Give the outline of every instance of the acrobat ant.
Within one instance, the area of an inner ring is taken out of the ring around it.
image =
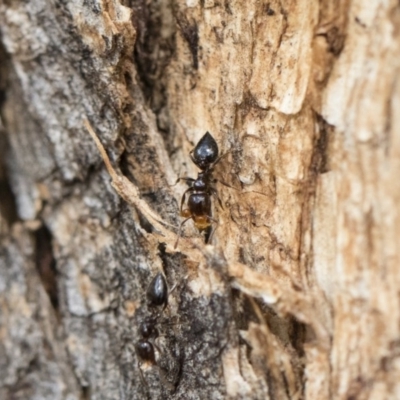
[[[222,209],[222,204],[219,198],[216,189],[211,185],[214,181],[212,176],[213,168],[220,159],[218,146],[215,140],[208,131],[205,134],[190,153],[191,159],[201,171],[196,179],[185,177],[178,178],[177,183],[181,180],[187,181],[192,186],[184,192],[181,200],[180,211],[181,216],[185,218],[180,224],[176,242],[174,247],[176,248],[181,234],[182,227],[188,220],[192,219],[197,229],[201,232],[206,231],[212,224],[217,222],[212,216],[212,205],[211,196],[214,195],[218,200]],[[187,208],[183,209],[186,199],[186,194],[189,194],[186,204]],[[209,242],[212,236],[213,231],[208,238]]]
[[[142,365],[146,364],[156,367],[159,372],[160,378],[166,388],[174,392],[179,381],[179,373],[176,374],[172,373],[171,365],[176,365],[176,351],[175,344],[172,352],[169,345],[174,343],[174,339],[167,338],[163,330],[164,344],[167,343],[162,352],[155,341],[159,338],[158,324],[163,312],[167,306],[169,294],[173,292],[178,285],[174,285],[169,291],[166,280],[162,272],[158,272],[151,280],[146,291],[146,295],[148,302],[148,316],[141,319],[138,329],[139,340],[135,344],[135,348],[140,376],[144,384],[148,387],[147,382],[143,374]],[[163,327],[166,322],[168,326],[177,325],[170,321],[161,321],[160,323]],[[160,310],[160,306],[164,307]]]
[[[156,326],[157,320],[160,316],[160,314],[155,317],[147,318],[140,324],[139,333],[141,337],[135,345],[136,353],[140,361],[139,364],[139,369],[142,362],[147,362],[153,365],[156,365],[155,352],[154,348],[158,349],[154,341],[158,336],[159,334]],[[164,309],[168,303],[168,289],[166,281],[162,273],[159,271],[151,281],[147,289],[146,295],[150,305],[153,307],[164,305]]]

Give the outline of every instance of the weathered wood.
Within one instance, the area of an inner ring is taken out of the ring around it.
[[[1,201],[0,214],[0,398],[9,399],[228,399],[396,399],[400,397],[399,337],[400,249],[400,133],[400,7],[397,1],[240,1],[88,1],[0,0]],[[222,153],[228,153],[215,168],[215,177],[228,185],[217,184],[224,208],[214,207],[218,225],[211,246],[206,246],[190,222],[184,226],[184,236],[175,250],[179,202],[185,185],[170,186],[180,176],[196,176],[197,170],[188,153],[207,130],[216,138]],[[170,295],[168,307],[158,319],[157,366],[140,365],[134,346],[140,337],[140,322],[157,312],[146,302],[147,285],[158,271],[164,271],[169,287],[177,286]]]

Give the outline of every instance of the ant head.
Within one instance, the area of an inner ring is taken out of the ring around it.
[[[153,279],[150,283],[147,290],[147,298],[149,302],[152,306],[158,306],[162,305],[166,306],[168,301],[168,289],[166,281],[162,273],[159,272]]]
[[[205,170],[212,166],[212,165],[218,158],[218,152],[219,154],[218,146],[215,140],[208,131],[203,137],[202,137],[193,150],[192,160],[201,170]]]

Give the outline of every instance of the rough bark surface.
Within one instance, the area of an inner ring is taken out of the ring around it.
[[[400,4],[394,0],[300,0],[294,1],[136,0],[0,0],[0,399],[400,399],[400,170]],[[216,139],[224,156],[215,169],[217,188],[224,207],[213,207],[219,225],[209,246],[188,221],[184,234],[174,250],[179,217],[179,202],[186,185],[169,186],[180,176],[196,176],[197,170],[188,153],[208,129]],[[162,270],[171,289],[169,304],[158,320],[157,366],[140,363],[135,352],[141,322],[155,312],[144,295],[153,276]],[[116,169],[107,171],[98,148],[83,124],[87,117]]]

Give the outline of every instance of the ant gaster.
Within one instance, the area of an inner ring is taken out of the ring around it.
[[[164,309],[168,303],[168,287],[165,279],[162,273],[160,271],[152,280],[149,285],[147,291],[147,298],[151,306],[159,306],[164,305]]]
[[[207,131],[190,153],[191,160],[200,168],[197,179],[182,177],[176,181],[184,180],[190,183],[191,187],[184,192],[181,201],[180,212],[181,216],[185,218],[181,223],[179,228],[177,240],[175,244],[176,249],[181,232],[182,227],[189,219],[193,220],[196,227],[200,232],[204,231],[209,228],[212,224],[218,222],[212,216],[212,208],[211,195],[216,196],[222,209],[222,204],[215,189],[212,185],[212,176],[213,168],[220,159],[218,146],[215,140],[209,132]],[[187,194],[189,194],[187,202],[187,208],[183,209]],[[212,238],[210,234],[209,240]]]

